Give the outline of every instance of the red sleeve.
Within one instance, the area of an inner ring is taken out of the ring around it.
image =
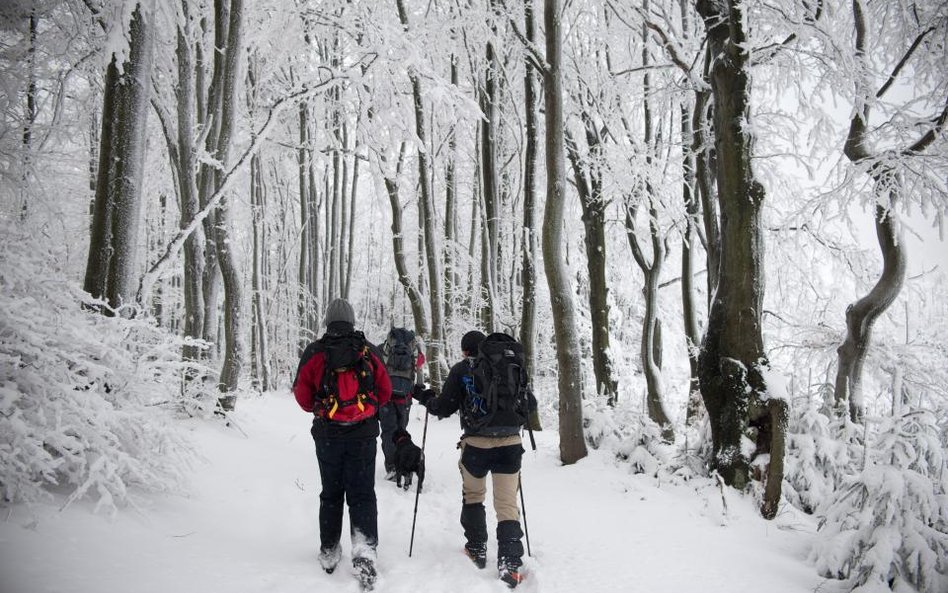
[[[302,409],[307,412],[313,412],[315,402],[316,394],[320,386],[324,363],[325,354],[321,353],[317,353],[302,368],[296,385],[294,389],[294,393],[296,400]]]
[[[419,350],[418,353],[416,360],[416,369],[418,369],[422,368],[426,361],[426,357],[425,357],[424,353]]]
[[[380,409],[391,399],[392,391],[391,381],[384,365],[378,356],[373,353],[372,358],[374,369],[374,380]]]

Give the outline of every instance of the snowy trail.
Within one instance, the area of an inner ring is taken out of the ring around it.
[[[325,575],[316,563],[318,475],[307,417],[286,393],[242,400],[236,416],[240,431],[208,423],[193,423],[191,436],[206,462],[197,465],[191,496],[152,496],[141,510],[126,510],[113,520],[91,514],[86,503],[59,513],[55,505],[15,506],[0,524],[0,593],[67,592],[321,592],[355,593],[359,589],[348,570],[348,537],[343,536],[344,562],[334,575]],[[524,559],[528,578],[518,591],[551,593],[618,592],[809,593],[823,580],[804,562],[813,522],[788,512],[773,522],[760,521],[747,501],[729,494],[727,520],[722,518],[720,492],[703,481],[686,485],[656,484],[655,479],[632,475],[599,452],[571,467],[559,467],[554,431],[537,433],[539,451],[525,453],[523,479],[533,557]],[[461,552],[463,537],[459,524],[460,484],[455,446],[460,431],[456,418],[428,421],[426,489],[420,500],[413,558],[408,556],[414,494],[381,479],[381,451],[377,462],[380,542],[379,551],[380,593],[450,592],[497,593],[508,589],[495,578],[494,512],[488,503],[489,550],[487,570],[477,571]],[[420,445],[424,409],[415,405],[409,429]]]

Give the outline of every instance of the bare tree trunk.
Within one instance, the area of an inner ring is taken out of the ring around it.
[[[359,148],[358,144],[355,145],[353,154],[352,177],[350,203],[349,212],[348,241],[346,262],[345,281],[343,291],[344,298],[349,299],[350,295],[354,247],[355,218],[355,213],[357,201],[357,195],[360,160],[358,156]]]
[[[708,308],[718,283],[721,255],[719,218],[715,188],[715,180],[711,166],[713,142],[709,135],[708,108],[711,99],[709,90],[696,90],[692,120],[694,133],[691,150],[695,158],[695,176],[697,193],[701,206],[704,234],[704,246],[706,253],[707,277],[707,290]],[[708,80],[711,57],[710,50],[705,51],[704,78]]]
[[[770,454],[773,461],[782,460],[786,418],[786,402],[768,396],[764,373],[768,366],[761,330],[764,249],[761,210],[765,196],[764,188],[755,178],[751,164],[751,138],[745,133],[750,117],[749,57],[746,47],[743,16],[736,0],[729,0],[727,7],[711,0],[698,0],[697,8],[704,20],[714,64],[711,74],[711,86],[714,103],[714,122],[718,194],[721,205],[721,260],[720,275],[699,357],[701,391],[711,422],[713,449],[711,467],[719,472],[726,483],[740,489],[750,481],[750,460],[742,450],[742,439],[749,428],[757,429],[756,455]],[[770,520],[776,514],[782,480],[782,463],[770,463],[767,472],[766,496],[761,511]]]
[[[457,229],[457,174],[456,170],[457,152],[457,140],[456,125],[451,121],[447,135],[448,151],[445,164],[445,229],[446,247],[444,251],[445,299],[445,309],[444,316],[446,328],[452,327],[452,319],[457,302],[456,290],[459,290],[460,280],[457,269],[456,253],[458,236]],[[459,80],[457,55],[452,53],[450,57],[450,78],[452,86],[457,87]],[[456,35],[452,33],[452,40]]]
[[[397,180],[401,172],[407,145],[403,142],[401,146],[394,176],[387,176],[383,170],[384,182],[389,198],[392,210],[392,228],[393,256],[399,281],[405,289],[412,309],[415,331],[421,335],[428,335],[429,329],[423,298],[413,281],[406,262],[402,232],[402,209],[399,188]]]
[[[545,270],[549,287],[553,315],[558,367],[560,459],[565,464],[572,464],[586,456],[587,450],[583,434],[582,383],[575,316],[568,272],[562,253],[564,240],[562,227],[565,196],[567,184],[565,170],[561,26],[561,4],[559,0],[544,0],[544,21],[546,33],[546,70],[544,74],[546,119],[547,198],[544,220],[542,244]]]
[[[492,255],[490,233],[488,222],[490,215],[485,199],[476,201],[475,205],[479,210],[481,248],[480,253],[480,285],[481,305],[479,312],[481,325],[488,333],[494,331],[497,326],[498,311],[495,305],[496,301],[495,295],[494,278],[492,273],[493,265],[491,259]],[[480,197],[486,196],[482,182]],[[479,136],[483,143],[484,133]]]
[[[233,409],[236,399],[234,393],[237,389],[243,354],[242,283],[230,235],[230,208],[223,198],[219,210],[216,246],[224,288],[224,334],[225,354],[219,381],[219,389],[224,394],[220,399],[221,407],[226,410]],[[243,0],[230,0],[228,29],[226,37],[226,50],[223,64],[219,117],[220,124],[219,135],[215,143],[217,160],[227,166],[236,111],[236,90],[240,57],[243,53],[242,42],[242,22]],[[214,170],[214,191],[221,187],[221,173]],[[215,7],[219,13],[224,11],[225,0],[215,0]]]
[[[690,116],[688,107],[682,103],[680,110],[680,119],[683,151],[683,171],[682,196],[686,212],[684,229],[682,239],[681,288],[684,330],[690,371],[689,392],[686,410],[686,425],[691,425],[700,412],[701,399],[698,374],[698,349],[701,337],[696,310],[693,280],[693,249],[696,244],[697,235],[695,231],[698,222],[699,208],[694,192],[695,168],[694,153],[690,150],[692,133]]]
[[[690,426],[696,420],[701,408],[701,398],[698,374],[698,350],[701,338],[701,333],[696,311],[693,267],[694,251],[699,238],[700,208],[698,200],[696,182],[695,134],[693,130],[692,111],[684,99],[680,106],[680,125],[682,152],[682,197],[685,208],[685,223],[682,238],[681,287],[684,331],[690,371],[689,392],[686,408],[686,425]],[[689,38],[693,36],[691,13],[688,0],[680,0],[683,35]]]
[[[266,391],[274,388],[271,379],[269,344],[268,340],[269,332],[266,316],[267,310],[265,284],[265,266],[266,252],[264,247],[267,243],[265,219],[266,205],[265,185],[259,156],[255,155],[251,162],[251,192],[253,235],[253,274],[252,279],[253,303],[253,325],[256,334],[254,359],[257,374],[262,390]]]
[[[145,136],[150,96],[154,38],[154,23],[147,19],[138,4],[132,16],[128,59],[123,66],[123,74],[119,76],[114,55],[107,71],[99,165],[91,240],[84,287],[94,298],[105,299],[112,309],[135,303],[141,206],[141,187],[144,174]]]
[[[642,30],[643,45],[642,60],[645,71],[643,82],[644,149],[647,168],[646,179],[641,185],[642,195],[626,207],[626,220],[627,236],[634,259],[641,270],[644,278],[643,294],[645,302],[645,310],[640,348],[640,358],[647,385],[647,409],[649,418],[661,428],[663,439],[673,443],[675,436],[673,428],[664,405],[664,387],[661,368],[662,345],[658,302],[660,277],[667,250],[658,219],[657,197],[651,183],[647,180],[657,151],[653,138],[653,128],[651,104],[651,79],[649,71],[650,59],[647,42],[648,30],[643,23]],[[647,204],[649,236],[651,241],[652,259],[649,263],[635,231],[638,208],[643,201]],[[643,10],[648,11],[648,1],[643,0]]]
[[[592,354],[597,393],[605,395],[609,405],[615,405],[617,397],[617,382],[612,375],[611,362],[608,355],[609,347],[609,320],[608,291],[606,277],[606,249],[605,218],[606,202],[602,193],[602,184],[598,161],[601,156],[601,142],[590,116],[585,111],[582,116],[589,153],[589,162],[585,164],[581,161],[576,145],[570,134],[566,132],[566,149],[573,171],[583,213],[582,218],[586,251],[587,274],[589,283],[588,297],[592,330]]]
[[[178,30],[177,37],[178,84],[176,88],[177,98],[178,190],[180,218],[178,227],[183,230],[190,225],[200,208],[197,180],[198,169],[197,150],[193,136],[196,125],[195,67],[191,43],[192,31],[188,16],[188,3],[181,2],[185,17]],[[184,266],[183,281],[184,303],[184,335],[199,340],[203,335],[205,306],[202,282],[204,267],[204,248],[205,240],[203,229],[198,229],[187,238],[184,245]],[[182,353],[183,361],[198,361],[201,356],[200,348],[190,345],[184,345]],[[186,380],[194,378],[188,372]]]
[[[868,124],[872,100],[885,92],[881,89],[875,93],[860,83],[855,90],[857,105],[862,105],[861,110],[853,115],[843,152],[854,165],[869,164],[869,172],[873,179],[876,197],[875,220],[876,233],[883,259],[883,268],[880,277],[869,293],[848,306],[846,312],[847,336],[837,350],[838,362],[834,399],[840,414],[848,412],[853,422],[861,422],[864,410],[861,391],[862,369],[875,321],[896,299],[904,285],[907,266],[907,257],[900,223],[895,210],[902,191],[899,175],[884,163],[887,157],[872,154],[869,147]],[[869,70],[866,52],[868,34],[861,1],[853,0],[852,5],[855,29],[856,56],[865,70]],[[935,120],[936,128],[915,142],[904,154],[919,154],[934,140],[936,131],[945,125],[947,109]]]
[[[538,140],[536,76],[531,60],[525,58],[524,96],[526,128],[526,141],[524,162],[524,199],[522,285],[523,283],[522,314],[520,340],[524,348],[524,356],[529,375],[534,376],[536,365],[536,320],[537,316],[536,297],[537,288],[536,267],[537,239],[535,230],[536,224],[536,184]],[[525,26],[525,36],[529,43],[535,43],[536,27],[533,9],[533,0],[525,0],[524,6]]]
[[[217,142],[220,134],[220,119],[224,64],[227,41],[227,29],[229,25],[229,6],[218,0],[214,1],[214,48],[211,69],[211,80],[205,94],[203,83],[197,90],[200,105],[202,97],[206,96],[200,122],[209,129],[205,139],[205,151],[209,154],[216,154],[218,150]],[[213,352],[220,353],[220,345],[217,339],[219,320],[218,302],[221,288],[220,265],[217,246],[218,210],[213,210],[203,221],[205,240],[205,259],[203,283],[205,310],[202,338],[213,343]],[[201,164],[198,183],[201,209],[205,208],[214,192],[216,173],[210,164]],[[207,66],[203,54],[199,54],[197,64],[198,80],[203,81]],[[206,21],[202,18],[202,29],[207,27]]]
[[[297,152],[299,201],[300,207],[299,259],[298,274],[299,296],[297,305],[300,331],[299,340],[300,349],[305,347],[313,337],[308,321],[311,313],[313,297],[311,293],[313,268],[315,263],[311,261],[311,238],[314,234],[311,221],[310,155],[310,150],[308,133],[309,125],[309,105],[307,101],[301,101],[298,110],[299,134],[299,147]]]
[[[440,385],[444,363],[442,359],[443,335],[443,295],[441,282],[440,253],[437,243],[436,220],[433,198],[431,194],[430,168],[426,137],[425,116],[420,82],[416,73],[410,69],[408,75],[412,88],[415,116],[415,131],[420,143],[418,155],[418,170],[420,189],[420,200],[419,207],[424,213],[425,250],[427,262],[430,297],[431,323],[430,339],[426,340],[431,381]],[[408,28],[408,22],[403,0],[396,0],[400,20],[403,27]]]
[[[466,307],[471,318],[476,318],[481,315],[483,308],[481,304],[483,295],[474,290],[476,277],[476,269],[474,263],[478,252],[477,248],[480,242],[481,215],[480,194],[479,154],[476,149],[479,141],[479,132],[475,132],[475,147],[474,172],[472,184],[475,192],[472,197],[468,249],[467,283],[469,290],[465,291],[466,297]],[[483,327],[490,327],[487,325],[482,323]]]
[[[489,308],[487,330],[494,331],[497,327],[498,312],[496,308],[500,266],[499,237],[500,199],[497,169],[497,135],[499,111],[497,103],[497,90],[499,74],[499,66],[492,41],[488,40],[486,44],[485,69],[483,82],[479,89],[479,101],[483,117],[480,122],[480,147],[482,183],[481,187],[484,206],[483,213],[485,253],[481,256],[485,265],[482,270],[482,285]],[[496,0],[490,0],[491,9],[496,11]],[[496,33],[496,27],[491,25],[492,32]]]
[[[26,102],[25,109],[25,120],[22,136],[22,165],[20,194],[21,196],[20,219],[24,220],[28,217],[29,205],[26,190],[32,171],[33,164],[32,159],[32,143],[33,127],[38,115],[36,99],[37,92],[36,75],[36,47],[38,20],[35,6],[30,10],[29,23],[29,46],[27,52],[28,83],[25,98]]]

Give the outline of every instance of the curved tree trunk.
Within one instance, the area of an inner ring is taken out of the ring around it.
[[[544,11],[547,68],[544,74],[545,88],[546,131],[547,195],[542,242],[544,264],[551,299],[558,368],[560,459],[565,464],[574,463],[588,454],[583,434],[582,385],[576,324],[568,271],[562,252],[564,241],[562,228],[564,204],[567,185],[565,171],[562,65],[561,24],[561,0],[545,0]]]
[[[883,164],[877,162],[870,165],[877,201],[874,218],[877,238],[883,258],[883,268],[880,277],[869,293],[847,307],[846,314],[847,333],[844,342],[837,348],[838,362],[834,396],[836,406],[842,416],[847,410],[852,421],[861,423],[864,410],[861,391],[862,368],[868,348],[873,324],[898,296],[904,284],[907,265],[902,231],[895,209],[900,196],[900,181],[896,173]],[[869,150],[868,127],[871,91],[860,84],[856,90],[856,104],[862,105],[861,110],[853,115],[843,152],[851,162],[857,165],[869,162],[876,157]],[[853,0],[856,54],[859,60],[866,62],[867,29],[861,3],[857,0]],[[927,146],[924,136],[913,148],[916,153]],[[944,113],[938,125],[944,125]]]
[[[428,334],[428,323],[423,298],[413,281],[406,262],[402,232],[402,210],[397,179],[400,174],[406,148],[406,144],[402,142],[394,176],[388,176],[383,173],[385,186],[388,194],[392,211],[392,227],[393,255],[399,281],[405,289],[411,306],[416,333],[423,336]]]
[[[745,133],[750,117],[749,56],[745,49],[744,20],[738,0],[729,0],[726,4],[710,0],[698,0],[697,8],[704,20],[714,64],[711,74],[711,86],[714,103],[714,124],[718,194],[721,207],[721,260],[720,275],[699,357],[701,390],[711,423],[713,447],[712,469],[717,470],[728,484],[740,489],[750,481],[750,461],[742,447],[742,439],[752,426],[758,435],[756,455],[771,454],[773,459],[782,459],[782,446],[786,429],[785,414],[771,413],[764,372],[768,365],[763,346],[761,319],[764,288],[764,250],[761,210],[765,196],[764,187],[755,179],[751,163],[751,138]],[[765,518],[773,518],[779,501],[782,478],[781,463],[771,463],[768,470],[765,501],[762,510]],[[774,406],[786,408],[785,402],[772,399]]]
[[[883,259],[883,270],[878,280],[869,293],[848,306],[846,310],[846,339],[837,349],[838,364],[834,395],[837,408],[844,414],[847,406],[850,420],[861,423],[864,410],[861,391],[862,368],[869,345],[872,327],[879,316],[889,307],[899,294],[904,284],[907,266],[905,249],[900,224],[892,207],[886,208],[876,205],[875,224],[879,244]],[[895,190],[890,193],[890,204],[895,205]]]

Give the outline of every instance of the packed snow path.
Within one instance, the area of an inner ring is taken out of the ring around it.
[[[203,593],[355,593],[359,588],[351,574],[348,535],[343,536],[344,561],[333,575],[324,575],[316,560],[319,479],[307,414],[300,411],[289,392],[242,399],[234,416],[236,428],[212,422],[193,422],[188,428],[203,461],[195,465],[193,487],[189,496],[154,496],[112,519],[91,513],[91,504],[77,504],[60,513],[56,504],[16,505],[0,521],[0,593],[70,592]],[[555,593],[617,592],[810,593],[822,582],[805,560],[813,522],[788,510],[771,523],[759,519],[748,501],[728,492],[726,513],[720,490],[702,479],[678,486],[631,473],[604,452],[592,451],[589,457],[568,468],[558,464],[555,429],[537,434],[538,451],[524,454],[523,482],[532,555],[524,560],[527,579],[517,591]],[[489,568],[478,571],[462,553],[463,535],[459,525],[460,479],[457,467],[459,426],[456,417],[440,421],[430,418],[427,436],[427,478],[419,505],[413,557],[407,557],[415,496],[382,479],[381,450],[377,462],[380,593],[475,592],[499,593],[508,589],[496,579],[493,511],[488,500]],[[421,444],[424,409],[415,404],[409,429]],[[836,590],[824,581],[821,591]]]

